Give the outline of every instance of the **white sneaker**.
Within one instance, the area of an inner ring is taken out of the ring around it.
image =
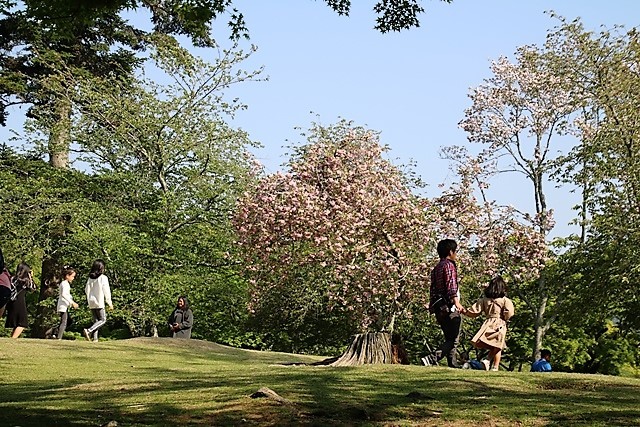
[[[481,360],[481,362],[484,366],[486,371],[488,371],[490,367],[490,363],[489,360],[485,359]]]

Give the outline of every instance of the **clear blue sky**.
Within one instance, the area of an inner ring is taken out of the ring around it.
[[[640,0],[456,0],[451,4],[435,0],[425,0],[421,27],[399,33],[381,34],[373,29],[375,17],[371,9],[376,0],[355,0],[350,17],[340,17],[320,0],[235,0],[234,4],[245,16],[252,42],[259,48],[244,68],[256,68],[263,65],[270,81],[248,83],[232,91],[250,108],[238,114],[235,123],[265,146],[255,153],[270,173],[277,171],[285,160],[287,140],[297,142],[301,140],[297,126],[307,129],[313,120],[326,124],[334,123],[341,117],[381,132],[382,143],[391,146],[391,157],[405,164],[412,158],[417,164],[417,171],[430,186],[429,195],[437,194],[437,184],[452,180],[447,161],[438,158],[441,146],[467,143],[465,134],[457,125],[470,103],[467,94],[470,87],[476,86],[489,76],[489,62],[502,55],[511,56],[517,47],[526,44],[543,44],[546,32],[558,22],[543,12],[552,10],[569,19],[580,17],[588,30],[596,30],[602,25],[622,24],[629,29],[640,24]],[[492,195],[500,204],[512,204],[530,212],[534,206],[531,188],[524,183],[503,179]],[[573,216],[567,191],[549,188],[549,204],[555,209],[558,224],[555,235],[567,234],[570,228],[565,225]],[[215,25],[214,35],[224,41],[228,34],[225,18]],[[8,127],[20,128],[22,121],[15,115]],[[0,138],[5,139],[8,129],[2,129]]]
[[[422,16],[420,28],[389,34],[381,34],[372,29],[375,17],[372,11],[374,0],[356,0],[350,17],[339,17],[321,1],[304,0],[270,1],[238,0],[234,3],[245,16],[252,40],[259,48],[250,64],[265,65],[270,81],[245,85],[238,93],[250,109],[239,114],[237,123],[265,146],[256,153],[269,172],[275,172],[285,160],[285,140],[300,141],[299,132],[294,127],[308,128],[313,120],[329,125],[342,117],[381,132],[382,142],[391,146],[391,157],[405,164],[412,158],[417,164],[417,171],[430,186],[429,194],[437,194],[437,184],[452,180],[448,162],[439,158],[439,148],[446,145],[468,145],[465,133],[457,126],[470,102],[467,96],[470,87],[476,86],[489,76],[489,62],[501,56],[511,56],[517,47],[526,44],[543,44],[547,32],[559,22],[543,12],[552,10],[568,19],[580,17],[589,31],[620,24],[628,28],[640,25],[640,0],[455,0],[450,4],[434,0],[423,2],[426,12]],[[500,204],[511,204],[531,212],[534,206],[531,186],[503,174],[492,195]],[[565,189],[557,190],[548,185],[550,207],[554,208],[557,224],[554,236],[577,230],[565,224],[574,216],[571,207],[575,202]]]

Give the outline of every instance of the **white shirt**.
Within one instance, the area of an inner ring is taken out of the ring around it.
[[[71,295],[70,290],[70,286],[69,281],[65,280],[60,283],[59,292],[60,290],[59,298],[57,304],[57,312],[66,312],[70,306],[71,306],[75,303]]]
[[[111,295],[108,278],[103,274],[96,279],[88,278],[85,289],[85,293],[87,297],[87,301],[90,309],[100,309],[105,308],[105,300],[108,306],[112,307]]]

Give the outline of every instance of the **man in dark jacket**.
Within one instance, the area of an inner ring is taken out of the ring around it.
[[[176,307],[168,319],[168,324],[173,338],[180,338],[189,339],[191,334],[191,330],[193,323],[193,315],[186,296],[179,296]]]

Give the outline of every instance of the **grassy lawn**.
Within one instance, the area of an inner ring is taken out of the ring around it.
[[[640,426],[640,379],[560,373],[544,374],[458,370],[417,366],[372,366],[339,368],[284,364],[321,360],[317,357],[242,350],[196,340],[189,341],[145,338],[95,343],[66,340],[62,341],[0,338],[0,346],[3,380],[0,390],[0,426],[100,426],[114,420],[121,426],[228,425],[314,425],[321,426],[354,425],[409,426],[424,425],[465,426],[563,426],[572,425],[605,426]],[[287,401],[249,397],[261,387],[269,387]]]

